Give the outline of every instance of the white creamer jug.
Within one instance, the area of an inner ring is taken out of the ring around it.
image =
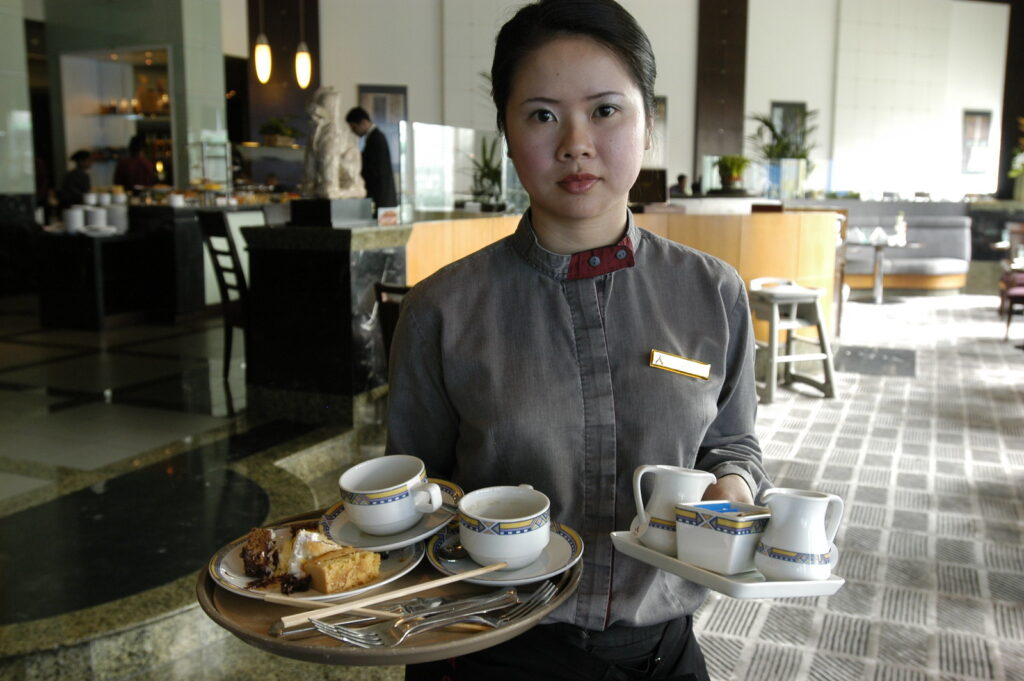
[[[832,494],[788,488],[774,488],[764,491],[762,501],[771,511],[771,517],[756,549],[754,564],[767,580],[822,580],[828,578],[838,558],[838,552],[833,542],[844,511],[844,504],[840,497]]]
[[[676,540],[675,507],[676,503],[691,503],[701,500],[707,487],[716,481],[716,476],[709,472],[668,465],[641,465],[634,470],[633,485],[637,514],[631,526],[631,532],[644,546],[674,557],[677,551]],[[648,473],[654,473],[654,489],[645,508],[641,492],[641,478]]]

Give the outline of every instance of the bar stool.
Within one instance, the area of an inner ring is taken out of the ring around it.
[[[769,353],[766,378],[761,397],[761,404],[769,404],[773,401],[778,377],[778,365],[783,365],[783,384],[798,382],[813,386],[824,393],[825,397],[835,397],[833,358],[820,305],[822,290],[803,287],[786,278],[764,277],[751,280],[749,292],[751,310],[754,316],[769,323],[768,343],[757,341],[758,349],[766,349]],[[794,330],[813,326],[817,329],[819,352],[814,352],[794,354]],[[822,360],[825,377],[823,381],[793,371],[792,362]],[[779,354],[778,333],[785,332],[784,354]]]

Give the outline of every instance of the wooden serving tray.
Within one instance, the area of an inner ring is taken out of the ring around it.
[[[274,604],[234,594],[218,586],[204,567],[198,577],[196,588],[199,604],[210,618],[245,642],[267,652],[305,661],[327,664],[367,666],[417,664],[472,653],[501,643],[523,633],[542,621],[545,616],[564,602],[577,589],[582,573],[582,561],[578,563],[564,573],[550,579],[560,587],[558,593],[548,604],[523,619],[494,630],[463,632],[443,630],[430,631],[412,638],[393,648],[358,648],[323,635],[311,635],[305,638],[274,637],[269,633],[270,627],[283,616],[299,612],[296,608]],[[403,577],[363,596],[401,588],[436,579],[442,575],[425,560],[419,566]],[[422,597],[464,595],[492,592],[498,587],[458,582],[415,594]],[[533,584],[519,587],[523,593],[533,592]]]

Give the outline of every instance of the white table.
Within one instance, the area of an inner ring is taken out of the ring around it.
[[[908,242],[903,244],[891,243],[887,240],[859,240],[855,241],[847,239],[847,245],[866,246],[873,247],[874,251],[873,266],[873,278],[872,299],[875,304],[882,304],[884,299],[883,293],[884,289],[884,274],[883,269],[885,248],[894,249],[919,248],[923,245],[917,242]]]

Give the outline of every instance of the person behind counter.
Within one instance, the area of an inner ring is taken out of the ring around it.
[[[365,183],[368,197],[372,199],[374,204],[373,216],[377,216],[377,209],[398,206],[398,201],[392,168],[390,152],[386,136],[373,122],[366,110],[360,107],[353,107],[346,115],[346,122],[354,134],[365,139],[362,154],[362,168],[361,173]]]
[[[69,158],[74,164],[74,168],[66,173],[63,179],[59,193],[59,204],[62,209],[72,205],[84,203],[84,195],[91,191],[91,178],[88,171],[92,164],[90,152],[84,149],[74,152]]]
[[[132,191],[137,187],[150,187],[157,183],[157,174],[153,163],[144,156],[145,142],[141,135],[134,135],[129,142],[129,155],[119,160],[115,169],[113,184],[121,185],[128,191]]]
[[[454,481],[467,491],[494,485],[529,484],[551,498],[551,517],[580,532],[585,544],[579,589],[537,627],[503,644],[450,660],[406,667],[406,679],[708,679],[704,658],[694,634],[692,615],[707,596],[707,589],[614,551],[609,533],[629,528],[634,515],[632,473],[641,464],[668,464],[711,471],[717,478],[704,497],[749,503],[769,485],[755,431],[754,342],[744,283],[733,268],[718,259],[638,228],[628,208],[628,196],[652,137],[656,66],[651,45],[635,19],[613,0],[541,0],[521,9],[497,34],[491,77],[497,123],[531,204],[514,234],[458,261],[419,283],[405,296],[390,355],[387,454],[411,454],[425,460],[429,474]],[[709,365],[706,379],[666,370],[651,362],[652,348]]]

